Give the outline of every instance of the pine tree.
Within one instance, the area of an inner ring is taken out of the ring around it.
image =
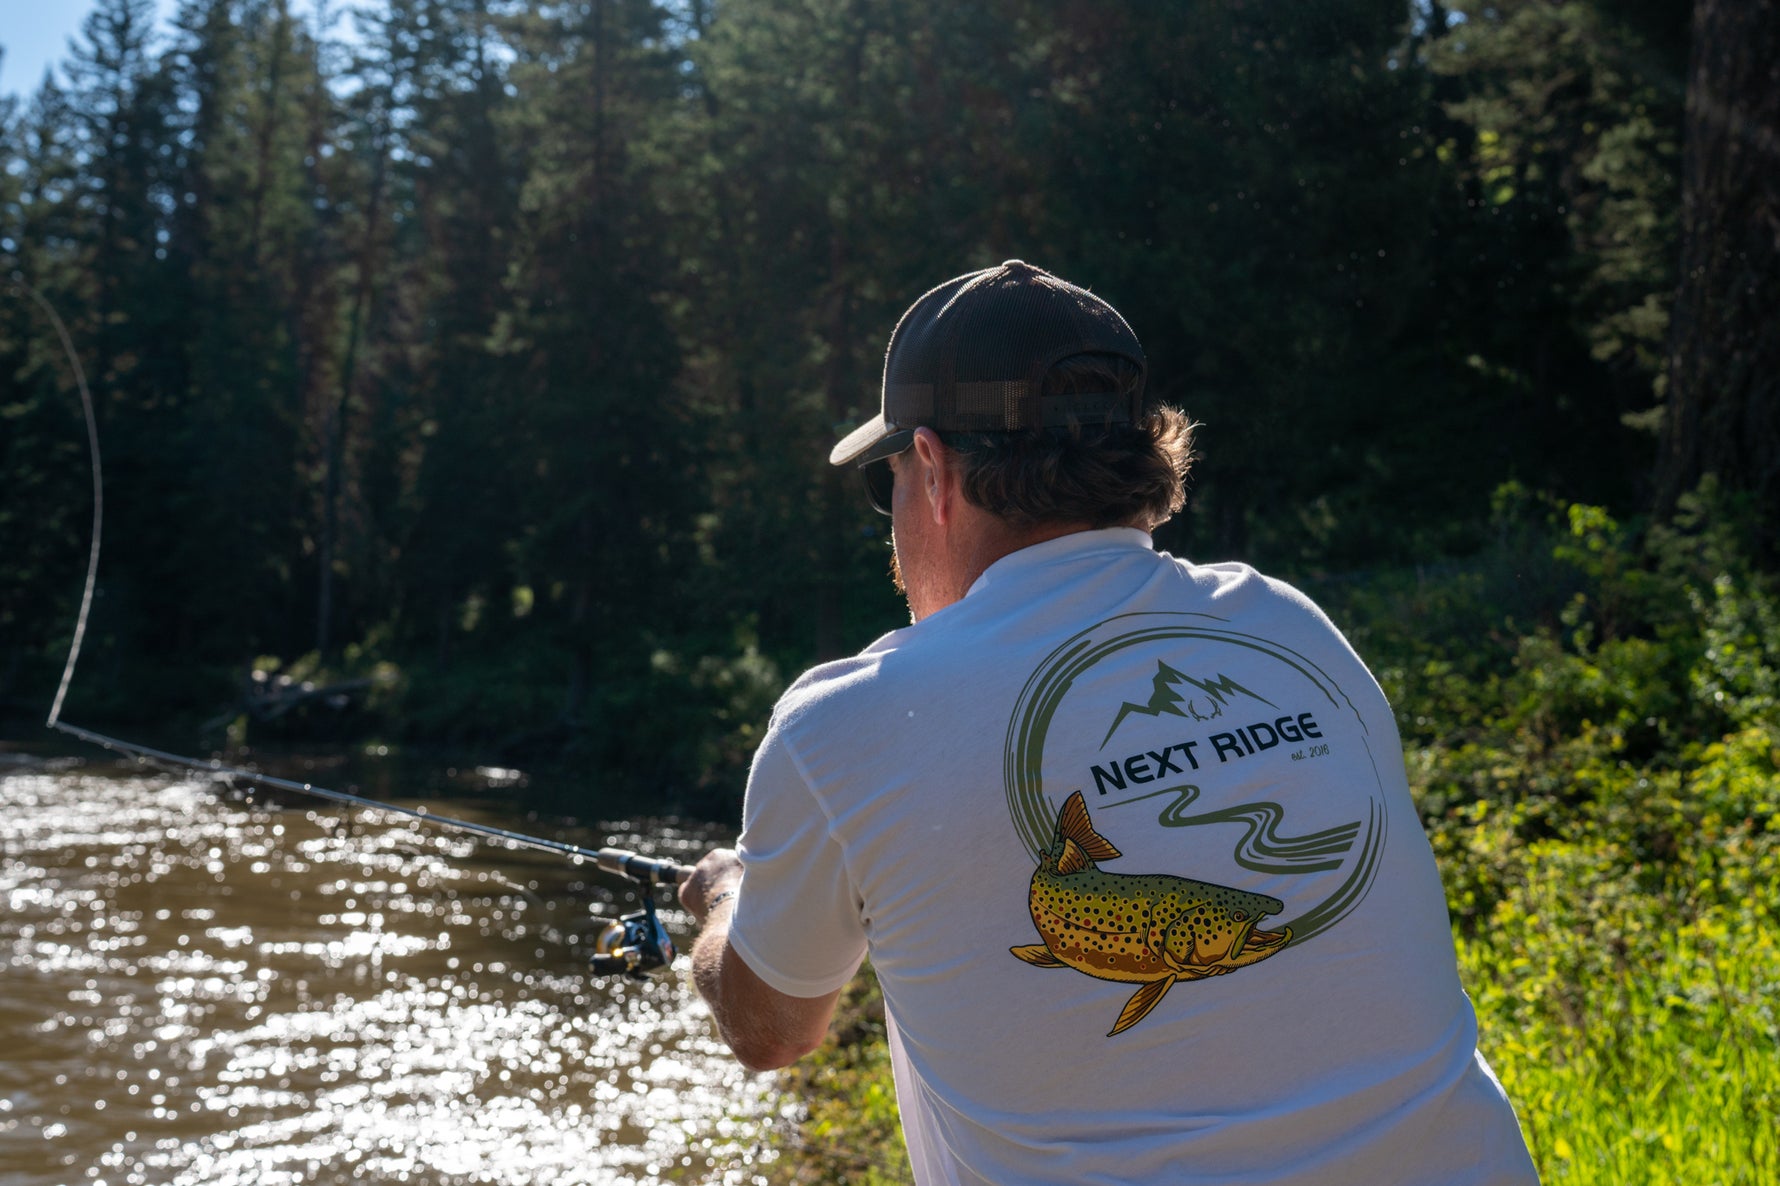
[[[502,359],[500,397],[506,440],[525,469],[512,535],[518,580],[538,595],[533,631],[543,629],[564,667],[557,717],[567,731],[587,731],[614,767],[633,752],[639,774],[647,751],[613,716],[632,704],[658,638],[675,627],[679,561],[697,478],[685,456],[685,418],[674,387],[678,352],[658,302],[670,266],[651,198],[652,165],[636,150],[652,111],[675,92],[671,55],[661,44],[662,11],[645,0],[592,0],[528,18],[510,33],[518,57],[510,76],[530,101],[507,128],[526,165],[505,308],[492,339]]]

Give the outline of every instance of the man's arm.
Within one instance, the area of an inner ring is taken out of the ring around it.
[[[757,1072],[786,1066],[813,1050],[825,1036],[840,990],[809,999],[781,993],[759,978],[728,942],[729,924],[741,883],[742,868],[734,850],[720,849],[707,854],[678,892],[682,904],[702,924],[691,954],[694,983],[711,1010],[721,1035],[741,1064]]]

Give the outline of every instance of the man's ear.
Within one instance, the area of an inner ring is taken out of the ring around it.
[[[916,491],[926,512],[937,524],[947,525],[955,518],[962,495],[960,470],[957,455],[947,448],[932,428],[916,428],[911,452],[914,460],[910,477],[917,484]]]

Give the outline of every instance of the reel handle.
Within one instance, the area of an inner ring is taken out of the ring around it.
[[[631,851],[613,848],[602,848],[594,855],[597,867],[607,872],[628,878],[645,885],[654,884],[676,886],[690,878],[693,867],[677,864],[666,860],[647,858]]]

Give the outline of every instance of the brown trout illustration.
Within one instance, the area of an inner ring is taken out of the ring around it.
[[[1081,791],[1071,794],[1059,814],[1053,843],[1042,855],[1029,887],[1031,917],[1044,943],[1010,948],[1014,956],[1035,967],[1070,967],[1098,979],[1142,983],[1124,1007],[1108,1037],[1129,1029],[1154,1009],[1174,982],[1223,974],[1257,962],[1283,949],[1292,937],[1290,926],[1271,931],[1256,929],[1261,920],[1284,909],[1279,899],[1167,874],[1131,875],[1102,872],[1094,862],[1119,858],[1119,850],[1093,829]]]

